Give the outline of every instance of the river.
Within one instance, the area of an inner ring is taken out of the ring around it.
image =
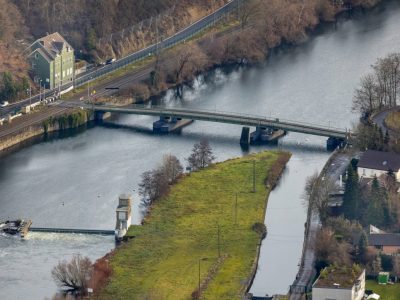
[[[243,155],[239,142],[241,127],[232,125],[196,122],[184,129],[180,135],[156,136],[151,133],[153,117],[120,115],[114,122],[123,126],[119,128],[99,126],[61,138],[48,140],[21,149],[0,159],[0,219],[24,217],[32,219],[34,226],[104,229],[114,229],[118,193],[132,193],[134,199],[133,222],[139,224],[142,216],[137,193],[141,173],[154,167],[161,161],[163,154],[172,153],[183,161],[189,154],[193,144],[203,137],[209,138],[218,161]],[[349,129],[359,116],[351,111],[351,101],[354,88],[376,58],[400,49],[400,3],[391,1],[370,13],[338,22],[336,30],[333,25],[322,26],[312,38],[301,46],[282,50],[272,55],[264,67],[236,70],[227,75],[218,70],[205,82],[198,79],[193,90],[186,90],[183,99],[175,99],[170,92],[162,100],[163,105],[174,107],[185,107],[238,112],[269,116]],[[251,291],[256,295],[286,293],[296,274],[301,253],[306,216],[302,198],[306,177],[321,169],[329,156],[325,149],[326,139],[299,134],[289,133],[277,147],[294,153],[281,182],[270,195],[265,222],[268,228],[268,234],[262,245],[258,271]],[[60,259],[69,259],[75,252],[96,259],[113,248],[113,239],[109,237],[33,233],[24,241],[9,237],[0,236],[0,299],[45,299],[57,291],[50,274],[52,268]],[[259,146],[251,147],[250,151],[278,148]]]

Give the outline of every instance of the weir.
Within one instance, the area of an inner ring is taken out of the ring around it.
[[[114,235],[116,231],[112,230],[106,230],[86,229],[79,229],[59,228],[55,228],[35,227],[30,227],[29,231],[34,232],[56,233],[68,233],[81,234],[102,235]]]

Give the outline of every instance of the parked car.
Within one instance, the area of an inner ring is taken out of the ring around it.
[[[115,58],[111,58],[107,60],[106,63],[107,64],[111,64],[117,60]]]
[[[3,101],[0,103],[0,107],[5,107],[9,105],[9,102],[7,101]]]

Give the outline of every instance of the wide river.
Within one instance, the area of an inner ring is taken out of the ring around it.
[[[184,129],[181,135],[157,136],[150,133],[154,118],[141,116],[120,116],[114,122],[125,126],[119,128],[97,127],[59,139],[52,139],[23,148],[0,159],[0,219],[25,217],[32,219],[34,226],[77,228],[114,229],[115,223],[115,211],[118,193],[132,193],[134,198],[134,223],[140,223],[141,216],[137,191],[141,173],[158,165],[165,153],[172,153],[183,161],[189,154],[193,144],[203,137],[208,138],[219,161],[243,155],[239,142],[241,127],[224,124],[196,122]],[[280,51],[272,56],[264,67],[233,71],[227,75],[218,71],[205,83],[199,79],[194,90],[186,91],[183,99],[177,100],[169,94],[162,101],[163,105],[228,111],[269,116],[349,129],[359,116],[351,111],[352,95],[361,75],[366,74],[376,59],[390,52],[400,51],[400,3],[391,1],[370,13],[339,22],[337,26],[325,26],[307,42],[298,47]],[[257,295],[286,293],[296,274],[301,254],[306,216],[302,196],[306,177],[321,169],[329,156],[325,149],[326,139],[299,134],[289,133],[277,147],[293,152],[293,156],[279,185],[270,195],[266,218],[269,236],[263,241],[257,276],[250,291]],[[0,236],[0,299],[43,299],[54,294],[56,287],[51,277],[51,269],[59,260],[68,259],[76,252],[96,260],[114,247],[113,237],[91,236],[72,234],[58,234],[32,233],[23,241],[12,237]],[[252,152],[275,147],[250,147]]]

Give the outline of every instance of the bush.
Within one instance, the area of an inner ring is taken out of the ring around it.
[[[252,230],[259,234],[263,240],[266,237],[267,231],[266,225],[263,223],[257,222],[252,225]]]

